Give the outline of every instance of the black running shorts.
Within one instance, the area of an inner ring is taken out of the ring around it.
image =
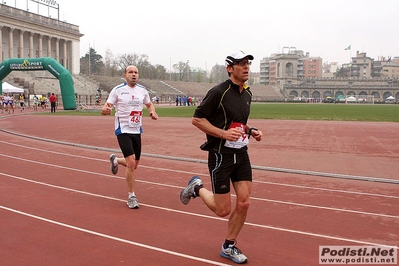
[[[141,156],[141,134],[135,134],[123,133],[119,135],[117,135],[118,142],[121,150],[125,158],[134,154],[135,156],[135,160],[139,160]]]
[[[252,181],[252,171],[249,156],[247,151],[236,154],[223,154],[211,152],[208,153],[208,167],[211,179],[213,193],[218,194],[225,194],[230,192],[230,179],[232,183],[240,181]]]

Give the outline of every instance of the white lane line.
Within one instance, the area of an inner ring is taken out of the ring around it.
[[[344,174],[323,172],[304,170],[293,169],[281,168],[266,166],[252,165],[252,170],[257,170],[279,172],[314,176],[334,178],[353,180],[375,182],[385,183],[390,184],[399,184],[399,180],[386,178],[365,176],[360,176]],[[30,138],[37,140],[45,141],[69,146],[72,147],[78,147],[93,150],[113,152],[115,153],[120,151],[117,149],[113,149],[82,144],[61,141],[45,139],[39,137],[35,137],[8,131],[0,128],[0,132],[1,131],[19,136]],[[187,162],[198,163],[202,163],[206,164],[206,160],[180,157],[155,154],[142,153],[143,156],[171,160],[175,160]]]
[[[363,215],[379,216],[381,217],[399,219],[399,216],[383,214],[380,214],[368,212],[359,211],[347,209],[334,208],[330,207],[315,205],[304,204],[291,202],[276,200],[275,200],[260,198],[251,197],[251,201],[253,199],[257,200],[281,204],[292,205],[299,207],[304,207],[321,209],[333,211],[345,212],[358,214]]]
[[[366,215],[398,219],[399,216],[384,214],[375,213],[369,212],[365,212],[347,209],[334,208],[322,206],[306,204],[290,202],[261,198],[251,197],[251,200],[267,201],[282,204],[286,204],[303,207],[320,209],[327,210],[336,211]],[[101,173],[88,171],[79,169],[73,168],[57,165],[30,160],[2,154],[0,156],[1,156],[18,160],[21,160],[42,165],[73,171],[75,171],[98,176],[103,176],[120,179],[124,179],[124,178]],[[160,186],[170,187],[177,188],[183,188],[179,186],[177,186],[164,184],[141,180],[137,179],[136,182],[139,182],[148,184],[152,184]],[[8,175],[6,174],[0,172],[0,174]]]
[[[256,227],[263,228],[280,231],[309,236],[328,239],[332,240],[336,240],[355,243],[360,244],[380,246],[385,246],[392,247],[389,245],[382,244],[380,243],[368,242],[352,239],[340,237],[336,237],[327,235],[313,233],[302,231],[283,228],[253,223],[245,222],[245,225]],[[77,190],[45,183],[28,179],[7,174],[0,173],[1,174],[8,177],[25,181],[37,184],[51,187],[64,190],[82,194],[116,201],[125,202],[125,200],[115,198],[98,194]],[[228,219],[195,213],[177,210],[163,207],[140,203],[141,205],[156,209],[193,216],[210,219],[222,221],[228,221]]]
[[[296,188],[314,190],[326,191],[333,192],[349,194],[361,195],[365,196],[380,197],[390,198],[399,199],[399,196],[388,195],[380,194],[368,193],[362,192],[350,191],[334,189],[320,188],[316,187],[312,187],[300,185],[289,184],[281,183],[266,181],[253,181],[255,182],[263,184],[267,184],[279,186],[283,186]]]
[[[321,188],[305,186],[289,184],[272,182],[265,181],[253,180],[254,183],[267,184],[283,186],[298,188],[303,189],[316,190],[334,192],[348,194],[360,195],[376,197],[381,197],[399,199],[399,196],[395,196],[389,195],[368,193],[342,190],[334,189]],[[30,147],[13,143],[5,142],[0,140],[0,144],[1,143],[18,147],[25,149],[30,149],[42,152],[45,152],[59,155],[91,160],[95,161],[108,162],[108,160],[83,156],[61,152],[58,152],[49,150],[45,150],[41,148]],[[166,171],[179,173],[183,173],[193,175],[208,176],[208,173],[203,173],[191,172],[173,169],[154,167],[150,166],[146,166],[141,164],[139,168],[144,168],[162,171]]]
[[[71,229],[82,232],[94,235],[116,241],[136,246],[151,250],[176,256],[202,262],[208,263],[214,265],[229,265],[226,264],[193,256],[173,251],[164,249],[149,245],[117,237],[86,229],[68,224],[45,218],[40,216],[35,215],[20,211],[0,205],[1,209],[5,210],[22,215],[39,220],[53,224]]]
[[[67,153],[54,151],[50,150],[46,150],[42,148],[38,148],[27,146],[22,145],[14,143],[11,143],[3,141],[0,140],[0,143],[17,147],[24,149],[28,149],[40,152],[44,152],[53,154],[66,156],[78,158],[94,160],[99,161],[105,161],[104,159],[100,159],[91,157],[82,156],[74,154],[69,154]],[[76,148],[75,146],[74,148]]]

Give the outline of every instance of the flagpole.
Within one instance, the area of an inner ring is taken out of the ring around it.
[[[351,64],[351,49],[349,49],[350,51],[350,60],[349,60]]]
[[[350,68],[349,73],[349,79],[351,76],[351,69],[352,65],[351,60],[351,45],[350,45],[344,50],[349,50],[350,52],[349,64]]]
[[[351,77],[351,69],[352,65],[351,60],[351,45],[349,51],[350,49],[350,61],[349,59],[350,65],[350,73],[349,77]]]

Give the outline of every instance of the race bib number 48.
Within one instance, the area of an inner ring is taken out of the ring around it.
[[[130,114],[129,123],[129,127],[134,129],[138,131],[138,132],[140,131],[142,115],[142,111],[132,111]]]

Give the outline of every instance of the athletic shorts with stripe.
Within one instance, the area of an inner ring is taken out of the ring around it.
[[[232,183],[240,181],[252,181],[252,172],[250,160],[247,151],[235,154],[223,154],[211,152],[208,153],[208,167],[211,179],[212,186],[212,190],[214,194],[225,194],[230,192],[230,179]]]

